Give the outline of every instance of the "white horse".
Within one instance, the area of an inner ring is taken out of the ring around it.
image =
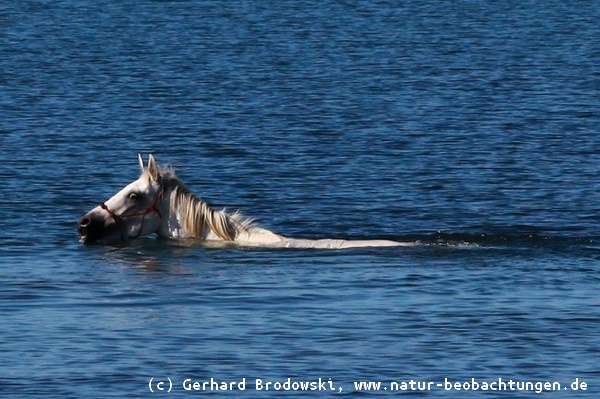
[[[115,241],[124,241],[156,233],[159,237],[176,238],[195,238],[199,240],[238,244],[244,246],[307,248],[342,248],[365,247],[408,246],[415,244],[383,240],[358,240],[326,239],[312,240],[287,238],[257,226],[237,213],[229,214],[224,211],[213,210],[206,202],[189,191],[176,176],[172,168],[159,168],[154,158],[151,154],[146,166],[138,154],[141,176],[120,191],[107,201],[102,203],[83,216],[78,223],[78,231],[84,244]]]

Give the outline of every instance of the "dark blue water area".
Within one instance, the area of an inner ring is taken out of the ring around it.
[[[445,390],[445,382],[560,382],[560,391],[540,394],[545,397],[592,398],[600,393],[600,215],[600,27],[600,8],[592,2],[449,2],[357,1],[349,2],[167,1],[109,2],[25,0],[0,3],[0,203],[0,398],[159,397],[300,397],[361,396],[353,382],[382,382],[381,390],[368,395],[459,398],[539,396],[532,390]],[[119,246],[81,246],[75,227],[79,217],[138,176],[137,154],[154,153],[159,163],[172,165],[186,185],[216,208],[239,210],[265,227],[288,237],[380,239],[417,242],[413,247],[338,250],[215,248],[196,242],[145,238]],[[256,379],[282,383],[292,381],[329,381],[343,392],[258,390]],[[246,391],[185,391],[183,380],[202,381],[247,381]],[[435,382],[430,390],[392,391],[392,382]],[[168,377],[173,381],[172,393],[149,392]],[[587,383],[587,390],[572,390],[574,380]]]

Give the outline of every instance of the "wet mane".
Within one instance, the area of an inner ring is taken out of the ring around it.
[[[177,210],[181,225],[186,234],[192,237],[200,237],[204,234],[208,234],[210,230],[218,237],[223,240],[234,241],[240,232],[248,231],[253,227],[252,220],[243,218],[239,213],[228,214],[223,210],[218,211],[211,208],[204,200],[197,196],[188,189],[175,174],[174,169],[170,167],[161,167],[159,171],[164,186],[166,190],[171,192],[169,200],[171,209]],[[150,177],[149,172],[145,171],[143,175]]]

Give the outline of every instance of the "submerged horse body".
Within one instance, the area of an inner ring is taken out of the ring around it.
[[[98,205],[79,220],[78,229],[82,243],[89,244],[116,241],[124,241],[152,234],[168,238],[193,238],[198,240],[231,243],[247,246],[305,248],[342,248],[365,247],[404,246],[413,244],[384,240],[361,240],[321,239],[313,240],[288,238],[274,233],[255,224],[238,213],[227,213],[223,210],[214,210],[203,200],[187,189],[171,168],[160,168],[151,154],[147,164],[138,156],[141,173],[140,177],[128,185],[108,200]]]

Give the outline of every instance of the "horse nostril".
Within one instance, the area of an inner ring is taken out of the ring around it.
[[[91,218],[87,217],[82,217],[79,222],[79,227],[85,228],[89,226],[91,222]]]

